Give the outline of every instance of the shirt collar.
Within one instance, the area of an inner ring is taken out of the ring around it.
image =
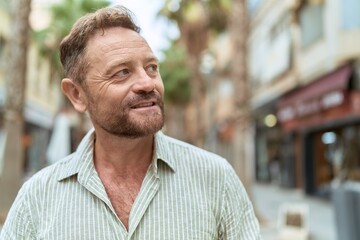
[[[174,159],[174,154],[173,154],[170,146],[169,145],[168,137],[165,135],[160,131],[155,134],[155,145],[156,159],[159,160],[160,160],[167,164],[171,169],[171,170],[175,172],[176,168],[175,169],[176,165]]]
[[[65,161],[59,164],[64,165],[63,171],[58,175],[57,180],[61,181],[67,178],[80,173],[84,173],[85,176],[89,176],[91,172],[95,169],[93,163],[93,146],[95,137],[95,133],[94,129],[91,129],[82,140],[77,148],[76,152],[67,157]],[[157,172],[157,168],[158,160],[160,160],[167,164],[175,173],[175,164],[171,150],[169,147],[169,143],[166,136],[160,131],[155,134],[155,146],[154,150],[156,155],[154,165]]]
[[[94,129],[91,129],[85,136],[80,143],[75,152],[68,157],[69,159],[65,160],[65,161],[61,163],[59,163],[64,165],[64,167],[61,172],[57,179],[60,181],[79,173],[83,170],[88,169],[92,165],[93,167],[93,147],[95,136],[95,134]]]

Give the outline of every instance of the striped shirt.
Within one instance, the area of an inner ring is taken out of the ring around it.
[[[117,216],[94,166],[93,155],[94,132],[92,129],[84,138],[75,153],[38,172],[22,186],[14,203],[10,210],[0,236],[0,240],[17,239],[73,239],[120,240],[125,239],[156,240],[229,239],[244,240],[261,239],[258,222],[256,218],[250,201],[238,177],[226,160],[216,155],[169,137],[160,132],[155,135],[155,145],[154,160],[149,167],[144,179],[139,193],[132,207],[129,218],[129,226],[127,230]]]

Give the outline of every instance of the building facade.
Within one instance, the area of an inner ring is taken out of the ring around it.
[[[283,186],[301,188],[307,193],[327,197],[332,182],[345,179],[360,180],[359,173],[360,165],[358,151],[360,144],[359,126],[360,121],[359,102],[359,72],[360,46],[356,43],[360,33],[360,2],[348,0],[331,0],[285,1],[264,0],[253,15],[249,45],[250,53],[250,74],[253,90],[252,106],[256,122],[256,153],[257,179],[261,181],[274,181]],[[265,121],[270,116],[274,116],[277,124],[270,125]]]
[[[12,96],[7,96],[6,85],[6,77],[5,73],[7,50],[7,44],[10,28],[10,1],[1,1],[0,8],[0,188],[2,197],[0,203],[0,223],[2,218],[6,213],[9,207],[7,203],[12,201],[14,197],[13,194],[19,186],[15,186],[13,183],[21,182],[48,164],[46,153],[55,117],[62,102],[59,82],[51,78],[50,63],[48,59],[42,55],[37,44],[34,40],[30,40],[28,49],[25,100],[25,104],[23,112],[24,124],[24,129],[22,139],[22,143],[24,151],[24,158],[23,167],[20,173],[11,172],[17,169],[11,165],[16,163],[10,159],[4,159],[4,144],[5,134],[3,121],[4,115],[6,98]],[[13,179],[19,177],[22,179]]]

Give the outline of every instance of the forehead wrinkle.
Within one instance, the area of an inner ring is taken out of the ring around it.
[[[146,41],[142,36],[138,35],[134,35],[129,38],[121,38],[121,34],[118,34],[118,38],[114,39],[115,38],[108,39],[106,34],[105,34],[92,39],[93,43],[92,48],[93,61],[99,61],[104,63],[104,64],[100,71],[102,76],[109,77],[113,68],[122,64],[128,64],[136,54],[141,53],[142,57],[144,61],[149,61],[154,60],[158,62],[158,60],[152,51],[150,47]],[[105,62],[107,58],[109,62]],[[148,55],[150,56],[144,56],[144,54]]]
[[[105,53],[111,52],[115,50],[113,49],[120,50],[124,50],[132,48],[143,48],[148,47],[146,43],[144,41],[140,40],[134,40],[132,41],[118,41],[110,43],[100,43],[100,49]],[[129,46],[129,44],[137,44],[133,46]]]
[[[96,55],[98,59],[104,59],[103,53],[104,54],[107,54],[108,57],[118,56],[122,57],[118,59],[120,59],[124,62],[129,62],[132,56],[136,54],[136,52],[142,52],[143,55],[145,53],[147,49],[149,49],[151,53],[152,56],[153,54],[151,50],[144,42],[140,41],[135,41],[135,43],[139,43],[134,46],[134,42],[128,41],[127,42],[132,43],[132,45],[122,44],[120,47],[118,42],[106,44],[103,44],[99,47],[102,53],[102,54],[98,54]],[[134,54],[134,49],[138,50],[137,51],[136,50]],[[153,58],[157,59],[154,55]]]

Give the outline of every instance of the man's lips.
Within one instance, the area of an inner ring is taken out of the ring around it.
[[[126,105],[131,109],[136,109],[140,110],[142,109],[146,110],[149,109],[154,109],[157,107],[161,109],[162,111],[163,105],[162,97],[154,92],[149,92],[151,93],[145,93],[136,95],[129,99]]]
[[[136,104],[130,107],[133,109],[144,108],[151,107],[156,105],[156,101],[147,101],[145,102],[141,102]]]

